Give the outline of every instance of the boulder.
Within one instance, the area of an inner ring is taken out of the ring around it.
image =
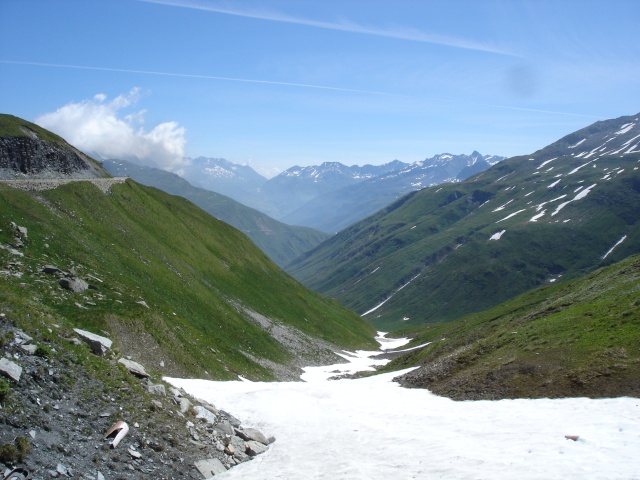
[[[183,397],[179,399],[180,412],[184,414],[188,411],[192,404],[187,398]]]
[[[62,272],[59,268],[52,265],[46,265],[40,270],[44,273],[51,274],[55,274],[62,273]]]
[[[261,454],[267,451],[269,447],[266,445],[256,441],[246,441],[247,448],[246,453],[250,456],[256,456]]]
[[[121,358],[117,361],[120,363],[131,373],[136,376],[140,378],[149,378],[150,375],[146,372],[144,366],[134,361],[125,358]]]
[[[232,426],[229,422],[229,421],[225,419],[221,419],[216,425],[216,429],[225,435],[234,435],[234,430]]]
[[[149,382],[147,386],[147,389],[149,393],[160,396],[166,396],[166,392],[165,387],[163,384],[154,384],[150,382]]]
[[[38,347],[36,345],[30,344],[23,344],[19,346],[21,347],[20,348],[31,355],[35,354],[36,351]]]
[[[0,358],[0,374],[9,378],[15,381],[16,383],[19,382],[22,372],[22,367],[11,361],[4,358]]]
[[[59,280],[60,286],[75,293],[83,293],[89,288],[89,284],[85,281],[80,278],[76,277],[64,277]]]
[[[269,442],[263,434],[257,430],[252,428],[248,428],[240,429],[236,428],[235,431],[236,435],[246,441],[256,441],[261,443],[265,445],[269,445]]]
[[[109,350],[111,348],[112,342],[110,339],[94,334],[90,332],[78,329],[74,329],[75,333],[79,335],[81,339],[87,343],[95,354],[102,356],[106,354]]]
[[[208,423],[215,425],[217,421],[217,416],[202,406],[199,405],[194,407],[196,414],[196,418],[203,419]]]
[[[216,458],[210,458],[208,459],[201,460],[194,462],[196,469],[207,479],[218,474],[226,472],[226,468],[224,466],[221,461]]]

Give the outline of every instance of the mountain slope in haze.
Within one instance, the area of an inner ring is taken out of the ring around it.
[[[361,166],[356,165],[348,166],[338,162],[325,162],[320,165],[303,167],[295,166],[270,179],[260,188],[259,197],[260,206],[254,206],[278,219],[282,219],[294,211],[300,206],[318,197],[345,187],[354,185],[366,179],[371,178],[400,169],[406,164],[396,161],[378,166],[369,165]]]
[[[282,219],[286,223],[297,225],[311,226],[321,231],[336,232],[374,213],[409,192],[445,182],[461,181],[476,173],[480,172],[501,161],[504,157],[482,155],[476,151],[469,155],[440,154],[426,160],[410,164],[394,163],[393,166],[398,168],[363,180],[351,185],[319,195]]]
[[[25,177],[34,178],[101,178],[110,176],[100,164],[70,145],[62,138],[32,123],[11,115],[0,114],[0,180],[20,179]]]
[[[570,135],[531,155],[511,158],[461,183],[438,186],[409,194],[383,210],[341,232],[288,266],[287,270],[310,288],[334,298],[361,314],[379,328],[394,329],[402,326],[453,320],[471,312],[484,310],[526,291],[546,283],[577,276],[640,251],[640,123],[636,115],[596,123]]]
[[[264,213],[287,224],[305,226],[329,233],[334,233],[382,208],[406,193],[426,187],[448,181],[459,181],[487,168],[505,158],[474,153],[470,155],[459,155],[443,154],[411,164],[404,163],[397,160],[381,165],[348,166],[338,162],[325,162],[320,165],[303,167],[295,166],[268,180],[260,176],[249,167],[234,164],[223,159],[191,159],[192,164],[177,172],[193,184],[228,196],[241,203]]]
[[[249,166],[236,164],[225,159],[215,158],[198,157],[188,159],[188,165],[182,167],[178,174],[194,186],[228,196],[246,205],[252,204],[248,199],[255,199],[257,193],[267,179],[258,173]]]
[[[108,160],[103,162],[104,167],[112,174],[118,176],[128,176],[140,183],[158,188],[170,194],[181,196],[189,200],[216,218],[230,224],[245,234],[279,266],[283,266],[325,240],[330,235],[308,228],[291,226],[277,221],[258,211],[243,205],[221,194],[193,186],[183,178],[165,171],[118,160]]]
[[[553,284],[534,290],[489,310],[447,323],[409,329],[401,333],[413,338],[412,345],[421,346],[396,358],[381,370],[390,371],[416,366],[420,368],[396,378],[403,386],[429,389],[435,393],[458,400],[481,399],[640,396],[640,281],[640,255],[635,255],[618,263],[605,267],[573,281]]]

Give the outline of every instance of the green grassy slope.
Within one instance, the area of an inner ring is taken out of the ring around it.
[[[498,398],[587,396],[591,397],[640,396],[640,256],[636,255],[616,264],[595,271],[582,278],[537,289],[484,312],[467,316],[452,322],[412,328],[399,332],[414,338],[410,345],[431,344],[394,359],[384,370],[391,371],[417,365],[422,367],[398,379],[405,386],[429,388],[436,393],[458,399],[494,399]]]
[[[216,218],[230,224],[245,234],[279,266],[283,266],[328,238],[328,234],[306,227],[297,227],[279,222],[256,210],[245,206],[224,195],[193,186],[188,182],[175,174],[158,169],[136,165],[130,162],[116,161],[105,161],[104,166],[114,176],[128,176],[140,183],[158,188],[170,194],[181,196],[189,200]]]
[[[603,122],[606,128],[595,129],[599,137],[584,141],[578,150],[570,146],[589,136],[590,127],[530,156],[508,159],[464,182],[429,188],[406,196],[381,211],[341,232],[287,266],[287,271],[311,288],[338,300],[361,314],[381,305],[365,317],[379,329],[388,330],[432,322],[450,321],[468,313],[483,310],[545,283],[576,277],[640,251],[640,152],[626,153],[633,144],[626,144],[624,155],[601,153],[600,147],[613,150],[631,140],[616,132],[632,117]],[[624,236],[625,240],[604,259],[605,254]],[[490,239],[504,230],[498,241]]]
[[[371,347],[374,343],[371,328],[355,315],[333,302],[307,290],[274,265],[247,237],[228,225],[213,218],[186,200],[130,181],[113,187],[112,194],[105,195],[89,182],[76,182],[43,192],[23,192],[0,183],[0,244],[12,244],[14,234],[9,222],[27,227],[29,236],[20,258],[0,248],[0,267],[19,261],[13,268],[25,272],[21,278],[0,276],[0,308],[9,309],[24,323],[43,315],[51,315],[68,326],[75,326],[99,333],[104,330],[151,368],[164,361],[166,374],[235,379],[237,374],[254,379],[274,379],[273,371],[260,358],[279,365],[293,362],[292,354],[248,317],[245,308],[344,348]],[[100,280],[88,280],[98,288],[83,294],[73,294],[59,289],[56,278],[38,271],[46,264],[53,264],[64,270],[73,269],[81,276],[92,275]],[[150,308],[139,305],[143,300]]]

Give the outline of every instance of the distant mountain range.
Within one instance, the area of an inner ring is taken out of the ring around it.
[[[382,210],[342,231],[286,267],[287,271],[310,288],[337,299],[382,329],[452,320],[468,313],[490,308],[518,294],[547,283],[578,276],[640,251],[640,123],[637,115],[594,123],[530,155],[510,158],[462,182],[433,187],[408,194]]]
[[[166,171],[119,160],[106,160],[103,165],[109,173],[115,176],[127,176],[144,185],[152,186],[171,194],[181,196],[189,200],[214,217],[227,223],[244,233],[279,266],[283,266],[328,238],[328,234],[309,228],[288,225],[273,219],[265,214],[243,205],[227,196],[202,188],[195,187],[182,177]]]
[[[178,173],[194,185],[226,195],[246,205],[261,211],[274,218],[289,224],[311,227],[325,232],[334,233],[356,221],[366,217],[408,192],[444,182],[460,181],[504,159],[497,156],[484,156],[477,152],[467,155],[441,154],[426,160],[409,164],[396,160],[383,165],[347,166],[338,162],[326,162],[318,166],[292,167],[270,180],[262,177],[249,167],[234,164],[223,159],[202,158],[190,159],[192,164]]]

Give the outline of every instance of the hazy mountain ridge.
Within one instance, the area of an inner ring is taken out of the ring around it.
[[[355,184],[320,195],[282,219],[287,223],[299,225],[312,226],[322,231],[336,232],[382,209],[406,193],[442,183],[460,181],[491,166],[505,158],[494,156],[483,156],[476,151],[469,155],[441,154],[413,164],[405,164],[399,169],[365,179]]]
[[[470,155],[441,154],[428,159],[410,164],[397,160],[381,165],[348,166],[338,162],[325,162],[320,165],[302,167],[294,166],[268,180],[260,176],[249,167],[234,164],[223,159],[212,159],[200,158],[192,161],[192,166],[178,173],[195,185],[224,194],[243,204],[251,207],[288,224],[310,227],[324,232],[333,233],[377,211],[408,192],[447,181],[458,181],[487,168],[504,158],[475,152]]]
[[[177,173],[194,186],[226,195],[237,200],[236,195],[240,197],[253,195],[268,180],[249,166],[236,164],[225,159],[217,158],[198,157],[186,159],[188,165],[182,167]]]
[[[463,182],[430,188],[409,194],[376,214],[339,233],[287,267],[288,271],[309,286],[340,301],[364,315],[379,328],[396,328],[402,325],[451,320],[470,312],[486,309],[518,294],[547,282],[583,274],[603,264],[621,259],[640,250],[640,177],[638,170],[640,127],[634,115],[597,123],[565,137],[531,155],[505,160]]]

